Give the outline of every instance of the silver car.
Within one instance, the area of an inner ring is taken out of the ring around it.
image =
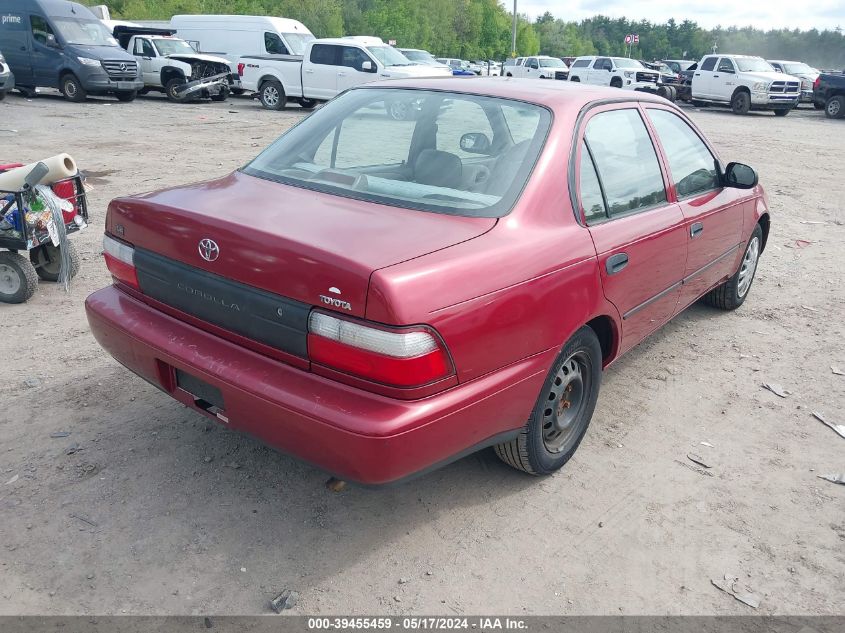
[[[7,92],[11,91],[15,85],[14,75],[12,73],[1,51],[0,54],[0,101],[4,98]]]

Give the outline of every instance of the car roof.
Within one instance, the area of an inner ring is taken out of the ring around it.
[[[503,98],[534,103],[558,111],[579,111],[585,106],[593,102],[609,100],[619,101],[621,96],[624,101],[634,102],[639,101],[663,104],[669,103],[666,99],[644,92],[624,91],[614,88],[562,81],[552,82],[540,79],[517,79],[501,77],[482,77],[466,80],[451,78],[419,78],[388,80],[363,84],[353,89],[382,89],[386,88],[434,90]]]

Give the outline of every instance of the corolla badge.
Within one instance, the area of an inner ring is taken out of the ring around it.
[[[220,250],[216,242],[208,238],[204,238],[199,243],[198,249],[199,253],[204,260],[212,262],[219,258]]]

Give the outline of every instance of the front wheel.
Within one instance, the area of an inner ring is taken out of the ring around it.
[[[528,422],[513,440],[494,446],[497,456],[512,467],[534,475],[549,474],[561,468],[575,453],[587,430],[597,401],[601,379],[602,354],[600,344],[593,329],[585,325],[569,339],[555,361],[544,384]]]
[[[263,83],[259,92],[259,98],[261,103],[264,108],[272,110],[281,110],[285,108],[286,104],[286,96],[282,84],[275,80],[268,80]]]
[[[832,97],[827,101],[825,108],[825,113],[827,117],[837,119],[845,117],[845,96],[841,95],[836,96]]]
[[[186,95],[181,92],[181,88],[187,83],[183,79],[179,78],[173,78],[168,80],[165,86],[165,93],[168,100],[177,103],[183,103],[187,101]]]
[[[304,109],[313,109],[317,104],[317,100],[303,98],[299,100],[300,106]]]
[[[61,85],[61,90],[67,100],[74,102],[82,102],[86,100],[87,94],[81,83],[75,75],[69,73],[62,78]]]
[[[116,98],[121,102],[127,102],[125,103],[131,102],[135,100],[137,96],[137,91],[123,91],[115,93]]]
[[[6,94],[6,91],[4,90],[0,90],[0,101],[1,101],[5,98]]]
[[[622,82],[621,78],[615,77],[613,78],[612,78],[610,83],[610,87],[617,88],[622,88]]]
[[[751,107],[750,94],[744,91],[739,91],[732,96],[731,105],[732,110],[735,114],[742,115],[748,114]]]
[[[578,77],[574,77],[570,79],[570,81],[575,82],[580,82],[580,78]]]
[[[775,116],[783,117],[789,114],[790,110],[791,109],[775,109],[774,112]]]
[[[722,284],[712,290],[704,296],[705,302],[714,307],[725,310],[734,310],[743,304],[747,297],[754,279],[762,247],[763,234],[761,226],[757,224],[748,243],[739,268],[734,275]]]

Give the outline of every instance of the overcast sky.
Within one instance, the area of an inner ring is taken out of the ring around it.
[[[678,23],[685,19],[691,19],[706,28],[735,25],[742,26],[751,25],[765,29],[775,28],[832,29],[840,25],[845,30],[845,0],[813,0],[809,2],[798,2],[794,0],[767,0],[763,3],[756,0],[710,0],[694,2],[683,2],[676,0],[655,0],[647,1],[625,0],[585,0],[565,2],[561,0],[518,0],[518,12],[534,18],[548,10],[557,17],[569,20],[578,20],[598,14],[635,20],[647,19],[653,22],[664,22],[673,16]],[[502,0],[508,10],[512,11],[513,0]]]

